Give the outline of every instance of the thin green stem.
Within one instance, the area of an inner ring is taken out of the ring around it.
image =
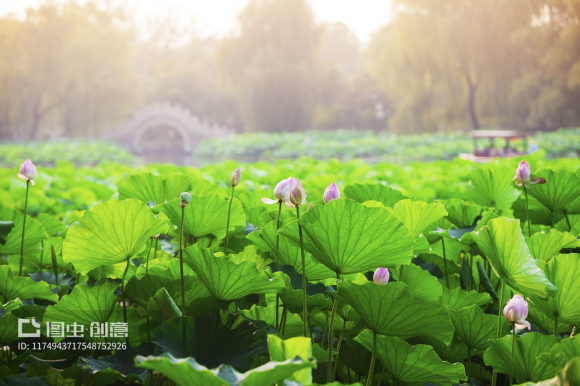
[[[150,254],[153,244],[153,239],[151,239],[150,242],[150,246],[148,250],[146,261],[146,266],[145,264],[146,270],[145,276],[148,276],[148,272],[149,258]]]
[[[307,338],[307,307],[306,286],[306,276],[305,257],[303,245],[303,241],[302,228],[298,222],[299,235],[301,255],[302,271],[302,279],[303,301],[303,336]],[[300,213],[299,206],[296,206],[297,214],[297,219],[300,220]]]
[[[159,240],[159,238],[156,238],[155,247],[154,256],[154,260],[156,259],[158,246]]]
[[[514,347],[516,338],[515,329],[515,324],[514,322],[512,329],[512,344],[511,348],[510,365],[510,380],[509,384],[512,385],[513,383],[513,361]]]
[[[500,278],[501,282],[501,290],[500,299],[498,307],[498,320],[497,335],[497,339],[501,338],[500,337],[501,329],[501,319],[503,300],[505,286],[505,282],[504,277]],[[497,373],[494,368],[494,370],[492,376],[492,386],[496,386],[497,377]]]
[[[228,250],[229,232],[230,216],[232,203],[233,202],[235,186],[232,186],[232,190],[230,200],[228,212],[227,223],[226,233],[225,250],[225,255],[227,258],[228,254]]]
[[[25,203],[24,212],[21,243],[20,256],[20,263],[19,276],[23,276],[22,275],[24,260],[24,248],[25,230],[27,214],[28,192],[29,192],[30,180],[27,180],[26,185]]]
[[[444,271],[446,283],[447,288],[449,289],[449,282],[447,268],[447,264],[445,247],[444,240],[445,239],[441,238],[442,243],[442,247],[444,262]]]
[[[124,322],[126,326],[127,324],[127,304],[126,300],[125,283],[126,276],[128,272],[130,263],[130,257],[128,257],[126,266],[122,279],[122,290],[123,308],[123,312]],[[129,339],[127,334],[126,339],[126,343],[128,347],[129,344]]]
[[[377,333],[373,331],[373,350],[371,359],[371,363],[369,369],[369,371],[366,382],[366,386],[370,386],[372,382],[373,373],[374,369],[374,366],[376,358],[377,337]]]
[[[471,349],[469,345],[467,348],[467,350],[468,354],[466,370],[466,374],[468,378],[468,382],[469,380],[470,369],[471,361]]]
[[[279,200],[279,208],[277,218],[276,244],[276,263],[280,262],[279,261],[279,239],[280,219],[282,206],[282,202],[283,201]],[[276,328],[279,329],[279,304],[280,298],[278,293],[276,293]]]
[[[522,188],[524,192],[525,198],[526,218],[528,226],[528,236],[531,237],[531,222],[529,214],[529,207],[528,198],[527,189],[524,184],[522,187]]]
[[[551,212],[551,228],[554,228],[555,222],[555,218],[554,220],[555,214],[555,213],[552,209]]]
[[[470,261],[469,265],[470,269],[469,281],[470,281],[469,289],[475,289],[475,283],[473,275],[473,245],[471,245],[470,254]]]
[[[55,278],[55,283],[57,287],[59,287],[58,276],[58,267],[56,257],[56,253],[54,247],[54,245],[51,245],[51,254],[52,266]]]
[[[340,350],[342,343],[343,338],[346,328],[346,321],[347,320],[343,319],[343,328],[340,335],[337,345],[337,354],[336,363],[334,367],[332,378],[333,379],[335,379],[336,374],[339,363]],[[380,385],[380,381],[379,379],[379,383]]]
[[[185,210],[185,206],[186,205],[182,204],[182,212],[180,228],[180,236],[179,253],[180,265],[181,287],[181,296],[182,306],[181,304],[182,317],[185,317],[185,307],[184,284],[184,280],[183,257],[183,232],[184,222]]]
[[[572,231],[571,223],[570,223],[567,212],[565,211],[563,211],[565,218],[567,224],[570,232]]]
[[[336,311],[336,307],[337,303],[336,298],[333,302],[333,305],[330,318],[330,322],[328,336],[328,364],[327,379],[327,383],[331,383],[332,372],[333,346],[333,324]]]

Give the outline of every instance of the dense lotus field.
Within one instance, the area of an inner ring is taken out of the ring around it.
[[[404,164],[301,160],[239,165],[230,161],[197,169],[170,165],[131,166],[109,163],[90,168],[62,162],[50,169],[25,161],[20,168],[0,169],[0,385],[324,385],[517,384],[580,385],[580,340],[573,338],[580,321],[580,171],[578,159],[545,160],[540,154],[521,160],[499,160],[484,167],[465,161]]]

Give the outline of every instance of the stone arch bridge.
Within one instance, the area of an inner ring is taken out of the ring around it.
[[[233,134],[233,130],[205,122],[194,116],[184,107],[167,103],[162,103],[145,106],[128,118],[124,124],[103,134],[101,138],[105,140],[114,141],[129,149],[133,154],[143,157],[149,162],[169,162],[179,164],[192,164],[193,160],[192,156],[199,144],[204,139],[214,137],[222,138]]]

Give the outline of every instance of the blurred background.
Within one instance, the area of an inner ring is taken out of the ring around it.
[[[580,126],[580,0],[221,0],[203,1],[117,0],[71,1],[4,0],[0,1],[0,141],[6,143],[54,140],[104,140],[154,162],[191,163],[191,153],[233,159],[236,155],[260,158],[305,155],[291,152],[291,148],[312,146],[325,156],[352,157],[389,155],[392,149],[357,150],[381,142],[396,141],[413,153],[418,141],[426,147],[444,146],[447,137],[456,150],[432,155],[442,159],[472,148],[465,132],[493,128],[540,132]],[[564,145],[580,141],[578,129],[557,140]],[[278,150],[292,143],[287,152]]]

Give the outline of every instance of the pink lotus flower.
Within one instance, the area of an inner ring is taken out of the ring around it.
[[[332,184],[327,187],[323,195],[323,199],[325,203],[325,204],[329,202],[334,199],[339,199],[340,197],[340,192],[337,186],[336,186],[334,182]]]
[[[290,208],[302,206],[306,204],[306,194],[299,180],[297,178],[290,192],[289,198],[289,202],[284,203]]]
[[[36,176],[37,172],[35,165],[28,159],[24,161],[20,167],[19,172],[17,175],[19,178],[25,181],[30,181],[31,185],[35,185],[33,178]]]
[[[530,167],[526,161],[522,161],[519,165],[516,171],[514,179],[516,185],[520,187],[524,186],[529,189],[531,189],[531,187],[525,184],[533,185],[536,184],[542,184],[547,183],[545,179],[541,177],[532,178],[531,173]]]
[[[233,186],[237,186],[239,183],[241,179],[241,172],[240,168],[238,168],[231,174],[230,179],[230,185]]]
[[[528,328],[528,330],[531,330],[531,326],[529,322],[525,320],[528,314],[528,305],[526,301],[519,295],[514,295],[512,299],[509,300],[503,310],[503,314],[510,324],[514,325],[515,323],[516,328],[521,329]]]
[[[282,202],[284,203],[288,202],[290,192],[296,180],[292,176],[286,179],[279,182],[276,186],[274,190],[274,197],[277,199],[273,200],[268,198],[262,198],[262,202],[265,204],[273,204]]]
[[[373,276],[373,282],[377,284],[384,285],[388,283],[390,275],[389,274],[389,270],[386,268],[378,268],[375,272]]]

